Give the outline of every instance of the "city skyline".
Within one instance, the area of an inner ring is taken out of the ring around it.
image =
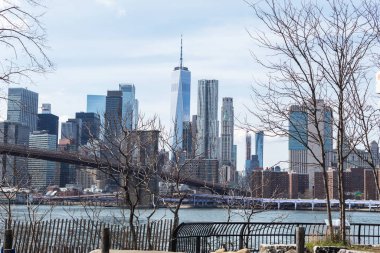
[[[235,117],[242,121],[247,113],[245,105],[250,106],[250,88],[254,80],[265,74],[257,68],[249,50],[256,50],[254,44],[247,31],[256,24],[252,9],[244,2],[233,2],[224,0],[217,2],[192,1],[191,3],[169,3],[169,1],[142,2],[100,1],[91,0],[62,2],[53,0],[46,4],[47,8],[42,20],[47,30],[48,44],[50,48],[47,52],[55,65],[55,71],[42,76],[33,76],[34,85],[20,84],[20,87],[26,87],[40,94],[39,103],[52,103],[54,110],[54,114],[60,116],[60,123],[75,117],[76,112],[86,111],[86,95],[91,94],[105,95],[106,90],[118,89],[118,83],[134,83],[140,106],[139,110],[147,116],[151,116],[157,113],[166,127],[170,128],[170,97],[171,71],[178,63],[179,38],[182,33],[185,43],[185,56],[184,63],[192,72],[191,106],[190,115],[196,114],[197,100],[197,81],[201,79],[219,79],[219,102],[221,106],[223,97],[234,97]],[[264,164],[271,165],[287,159],[287,139],[265,138]],[[245,131],[235,131],[235,142],[238,146],[238,170],[244,169]],[[6,107],[3,108],[2,115],[6,114]]]

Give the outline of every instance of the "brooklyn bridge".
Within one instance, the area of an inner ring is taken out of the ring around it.
[[[120,169],[120,164],[116,163],[112,163],[109,161],[105,161],[88,156],[84,156],[80,154],[76,153],[72,153],[63,151],[56,151],[48,150],[44,149],[32,148],[25,146],[20,145],[0,144],[0,154],[4,154],[13,156],[22,157],[32,158],[50,161],[72,164],[87,167],[96,168],[101,170],[112,169],[116,170]],[[190,177],[186,177],[182,178],[180,175],[176,175],[172,173],[161,171],[160,176],[167,179],[189,185],[190,186],[209,189],[213,193],[224,194],[228,194],[232,191],[237,191],[241,193],[238,189],[230,187],[226,184],[222,184],[205,181]]]

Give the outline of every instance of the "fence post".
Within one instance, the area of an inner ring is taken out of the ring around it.
[[[361,224],[359,224],[358,233],[358,244],[361,244]]]
[[[196,252],[194,253],[200,253],[201,251],[201,238],[202,237],[198,236],[196,238]]]
[[[104,228],[102,232],[102,244],[101,253],[109,253],[110,251],[111,240],[110,235],[110,229],[108,228]]]
[[[305,228],[303,227],[296,227],[296,253],[304,253],[305,241]]]
[[[244,247],[244,237],[243,237],[245,229],[247,225],[247,223],[245,223],[242,227],[240,231],[239,238],[239,249],[243,249]],[[245,246],[248,247],[248,245]],[[249,232],[249,227],[248,230]]]
[[[12,229],[6,229],[5,232],[4,237],[3,252],[6,253],[12,253],[15,251],[12,249],[13,241],[13,236]]]

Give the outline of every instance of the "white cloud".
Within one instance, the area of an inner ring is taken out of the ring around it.
[[[117,0],[96,0],[94,1],[100,4],[108,7],[115,6],[117,4]]]

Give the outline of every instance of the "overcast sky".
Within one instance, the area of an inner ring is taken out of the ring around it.
[[[55,71],[43,77],[35,77],[35,84],[27,88],[39,93],[39,103],[51,103],[53,113],[59,116],[61,121],[75,117],[75,112],[86,111],[86,94],[106,94],[107,90],[118,89],[118,83],[135,83],[140,112],[148,116],[158,114],[163,122],[169,127],[170,107],[170,87],[172,70],[179,63],[180,37],[183,33],[184,45],[184,65],[188,67],[192,74],[191,95],[191,114],[196,114],[198,79],[219,79],[219,109],[222,97],[233,97],[236,117],[241,120],[247,115],[244,106],[250,106],[250,87],[255,79],[264,74],[258,67],[249,53],[258,50],[247,31],[258,25],[251,9],[243,0],[193,0],[189,1],[165,0],[47,0],[45,14],[42,19],[47,30],[48,44],[50,48],[48,54],[55,65]],[[264,142],[264,166],[269,166],[288,158],[287,141],[276,138],[266,138]],[[245,132],[237,129],[235,133],[235,141],[238,146],[238,169],[243,170],[245,155]],[[252,142],[254,151],[254,138]]]

